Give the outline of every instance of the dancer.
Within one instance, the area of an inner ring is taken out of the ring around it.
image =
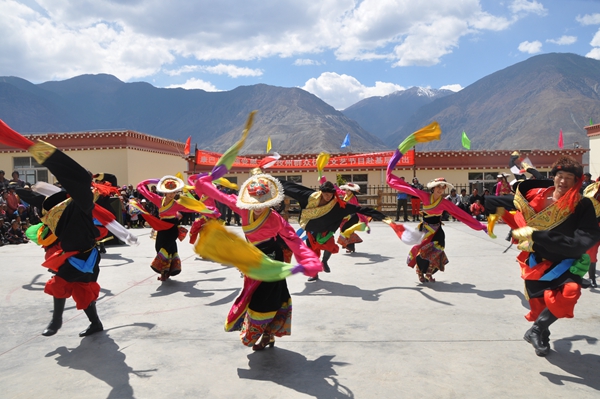
[[[49,196],[38,196],[39,201],[34,205],[39,205],[43,212],[40,239],[44,241],[46,252],[46,260],[43,264],[55,274],[44,286],[44,292],[52,296],[54,303],[54,311],[51,322],[41,334],[45,336],[52,336],[61,328],[63,311],[65,306],[66,298],[72,297],[78,309],[83,309],[91,323],[88,328],[80,332],[80,336],[87,336],[103,330],[103,326],[98,316],[95,303],[99,295],[100,287],[98,281],[100,256],[96,247],[96,239],[99,233],[93,222],[94,196],[91,188],[92,176],[74,160],[50,144],[40,141],[35,144],[10,128],[0,120],[0,141],[11,146],[28,150],[37,162],[47,168],[60,182],[64,190]]]
[[[368,224],[369,218],[360,214],[354,214],[345,217],[340,226],[341,233],[337,241],[346,251],[346,253],[355,253],[355,244],[363,242],[363,240],[353,231],[347,239],[343,234],[346,230],[360,222]],[[360,193],[360,185],[353,183],[347,183],[339,187],[339,192],[343,197],[344,201],[353,205],[360,206],[355,193]],[[368,226],[367,227],[367,231],[369,232]]]
[[[600,226],[600,178],[595,182],[589,184],[585,187],[583,195],[591,200],[594,206],[596,214],[597,221]],[[590,257],[590,265],[588,273],[589,284],[592,288],[597,288],[596,277],[596,270],[597,262],[598,250],[600,246],[600,241],[599,241],[586,252]],[[583,285],[584,284],[588,283],[587,281],[583,281]],[[585,185],[585,179],[583,183]]]
[[[242,227],[247,240],[270,258],[280,261],[290,262],[291,254],[288,258],[284,254],[290,251],[306,270],[312,270],[309,274],[313,274],[322,269],[319,259],[302,241],[296,234],[294,229],[272,208],[278,206],[284,198],[284,189],[277,179],[257,168],[253,172],[253,176],[244,182],[240,188],[238,196],[222,192],[214,186],[210,175],[198,178],[195,183],[196,194],[205,195],[228,206],[241,217]],[[291,334],[292,303],[285,278],[274,281],[259,281],[246,275],[244,279],[244,287],[228,315],[225,328],[227,332],[241,330],[240,337],[243,344],[252,347],[253,351],[263,350],[268,346],[273,347],[276,338]],[[198,244],[203,246],[203,233],[201,231]],[[238,253],[243,256],[242,248],[237,248]]]
[[[336,189],[333,183],[326,181],[316,190],[311,189],[290,181],[280,180],[286,195],[297,201],[301,209],[299,224],[307,233],[307,245],[319,256],[322,249],[324,253],[322,258],[323,270],[327,273],[331,272],[328,261],[333,253],[339,253],[339,248],[333,237],[345,217],[355,214],[361,214],[370,218],[391,224],[391,219],[382,213],[371,208],[351,204],[345,202],[336,196]],[[309,282],[318,280],[318,275],[309,278]]]
[[[177,196],[183,189],[185,185],[183,181],[177,177],[168,175],[159,180],[151,179],[140,182],[137,186],[138,192],[149,201],[159,208],[159,221],[154,218],[147,218],[147,220],[157,232],[156,236],[155,249],[157,254],[151,264],[152,270],[159,274],[158,281],[166,281],[171,277],[180,274],[181,270],[181,261],[178,252],[177,243],[177,239],[182,240],[187,232],[185,228],[179,226],[179,221],[181,217],[181,212],[189,212],[189,209],[179,204],[176,200]],[[156,192],[164,194],[164,197],[154,193],[147,187],[151,184],[156,184]],[[138,209],[143,212],[140,206]],[[148,217],[147,210],[145,216]]]
[[[450,201],[444,198],[445,189],[454,187],[443,178],[438,178],[431,181],[426,185],[432,192],[416,189],[392,173],[396,165],[402,157],[403,152],[405,152],[418,142],[424,142],[439,139],[441,132],[438,124],[436,122],[412,134],[401,143],[388,163],[386,179],[388,185],[397,190],[419,198],[423,204],[423,221],[418,228],[425,233],[423,240],[411,248],[407,261],[408,266],[414,268],[420,282],[436,282],[432,275],[439,271],[444,271],[448,260],[444,251],[445,245],[445,234],[442,228],[441,218],[444,211],[473,229],[487,232],[486,227]]]
[[[508,184],[507,175],[503,173],[498,175],[497,176],[497,180],[498,180],[496,185],[495,194],[496,196],[507,195],[512,193],[512,189],[509,183]]]
[[[574,318],[574,307],[581,294],[582,277],[588,270],[591,261],[586,253],[600,238],[600,232],[592,200],[580,195],[583,171],[582,166],[571,157],[561,156],[553,165],[550,173],[554,180],[527,180],[519,184],[515,196],[514,203],[518,211],[515,215],[512,236],[518,243],[518,248],[522,251],[517,258],[521,268],[521,275],[525,282],[526,295],[530,305],[530,311],[525,317],[534,324],[524,335],[524,339],[531,344],[538,356],[546,356],[549,352],[549,326],[560,318]]]
[[[423,240],[420,244],[413,246],[409,253],[407,261],[408,266],[414,268],[421,283],[436,282],[433,276],[438,270],[444,272],[445,265],[449,262],[445,253],[445,234],[442,228],[441,218],[444,211],[475,230],[486,230],[486,226],[476,220],[444,197],[444,192],[449,188],[454,187],[443,178],[438,178],[431,181],[426,185],[432,192],[414,189],[391,173],[396,164],[394,160],[396,156],[391,159],[387,171],[387,183],[394,189],[420,198],[423,204],[423,221],[418,228],[426,233]]]

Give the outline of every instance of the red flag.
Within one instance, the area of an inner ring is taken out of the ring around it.
[[[261,160],[258,165],[261,169],[266,169],[272,166],[279,160],[281,156],[276,152],[271,156],[268,156]]]
[[[184,155],[187,156],[190,154],[191,139],[191,135],[187,140],[184,149]]]
[[[563,133],[561,128],[559,135],[558,143],[558,147],[561,149],[563,149],[564,148]]]

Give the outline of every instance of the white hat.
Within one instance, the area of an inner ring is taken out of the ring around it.
[[[427,188],[431,189],[437,186],[442,185],[446,186],[446,188],[453,189],[454,187],[453,185],[447,182],[445,178],[441,177],[442,178],[438,178],[434,179],[427,183]]]
[[[160,180],[156,186],[156,190],[161,193],[172,193],[182,191],[185,185],[185,183],[180,179],[174,176],[167,175],[160,179]]]
[[[497,178],[507,177],[510,175],[503,173],[501,173],[497,175]]]
[[[267,174],[259,173],[249,178],[241,185],[236,204],[240,209],[258,209],[276,206],[284,200],[284,190],[282,185],[277,179],[272,176]]]
[[[360,192],[360,187],[358,184],[352,183],[347,183],[339,187],[343,190],[348,190],[356,192]]]

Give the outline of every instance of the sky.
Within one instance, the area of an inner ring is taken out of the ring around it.
[[[571,53],[600,60],[600,0],[255,0],[0,0],[0,76],[16,76],[34,83],[67,79],[84,74],[110,73],[125,82],[147,82],[156,87],[228,91],[240,86],[263,84],[285,87],[298,87],[312,93],[340,111],[365,98],[385,95],[415,86],[457,91],[490,74],[539,54],[556,52]]]

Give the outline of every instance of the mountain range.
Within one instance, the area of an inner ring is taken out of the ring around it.
[[[420,146],[421,150],[456,150],[461,148],[461,137],[463,130],[471,140],[472,149],[556,149],[559,131],[563,131],[565,145],[587,147],[588,140],[584,128],[591,119],[600,120],[600,61],[565,53],[554,53],[536,56],[487,76],[457,92],[414,87],[385,96],[367,98],[339,112],[315,96],[299,88],[287,88],[258,84],[220,92],[159,88],[143,82],[126,83],[109,74],[84,75],[65,80],[34,84],[18,77],[0,77],[0,118],[20,133],[36,133],[110,130],[130,130],[185,142],[188,136],[201,148],[222,153],[239,138],[247,117],[252,110],[258,110],[254,125],[241,153],[265,153],[267,138],[271,138],[273,150],[284,154],[330,152],[371,152],[394,148],[409,134],[434,120],[439,122],[443,131],[441,140]],[[339,147],[349,133],[351,146],[343,150]]]

